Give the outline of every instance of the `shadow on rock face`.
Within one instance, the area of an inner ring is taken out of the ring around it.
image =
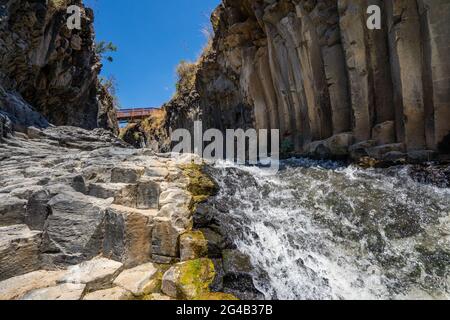
[[[439,144],[438,148],[440,153],[450,155],[450,132]]]

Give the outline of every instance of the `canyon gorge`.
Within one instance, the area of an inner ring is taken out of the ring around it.
[[[100,79],[102,64],[95,42],[94,13],[79,0],[0,0],[0,300],[128,300],[413,299],[450,299],[450,27],[450,1],[440,0],[224,0],[211,14],[211,38],[197,61],[179,66],[176,95],[149,118],[119,129],[113,97]],[[213,163],[188,155],[171,155],[171,132],[185,128],[194,135],[194,121],[202,121],[203,129],[280,129],[281,171],[270,177],[259,167],[246,167],[220,161]],[[69,29],[66,24],[68,5],[81,7],[81,29]],[[367,28],[367,8],[372,5],[381,7],[381,30]]]

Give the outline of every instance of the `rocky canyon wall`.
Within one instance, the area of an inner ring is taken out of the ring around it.
[[[222,129],[235,128],[280,129],[284,145],[291,145],[296,152],[323,155],[368,155],[376,158],[408,155],[424,158],[430,157],[435,151],[447,152],[450,132],[450,30],[447,25],[450,18],[450,2],[443,0],[362,0],[224,0],[212,15],[212,22],[215,34],[211,47],[199,61],[194,90],[175,99],[165,106],[167,113],[166,128],[191,127],[193,120],[202,119],[204,126]],[[366,26],[368,5],[377,5],[381,8],[382,18],[381,30],[371,30]]]
[[[112,100],[99,83],[98,77],[101,67],[101,62],[95,51],[95,47],[92,10],[84,7],[81,0],[38,0],[34,1],[16,0],[1,0],[0,5],[0,110],[8,114],[17,127],[33,125],[43,127],[51,123],[55,125],[70,125],[90,129],[101,127],[118,132]],[[73,4],[81,7],[81,30],[70,30],[65,23],[69,15],[66,11],[68,6]]]

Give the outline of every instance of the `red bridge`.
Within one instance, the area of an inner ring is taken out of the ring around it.
[[[117,118],[119,122],[130,121],[138,120],[142,120],[148,117],[153,113],[160,111],[160,109],[154,108],[137,108],[135,109],[119,109],[117,112]]]

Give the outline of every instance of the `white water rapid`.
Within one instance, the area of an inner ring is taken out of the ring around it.
[[[320,162],[303,159],[284,162],[282,170],[275,176],[267,176],[262,169],[217,165],[210,172],[220,186],[221,191],[214,201],[222,207],[218,218],[239,250],[249,256],[255,268],[254,279],[256,287],[269,299],[450,299],[450,189],[443,189],[414,182],[405,173],[406,168],[364,170],[353,167],[342,167],[332,162]]]

